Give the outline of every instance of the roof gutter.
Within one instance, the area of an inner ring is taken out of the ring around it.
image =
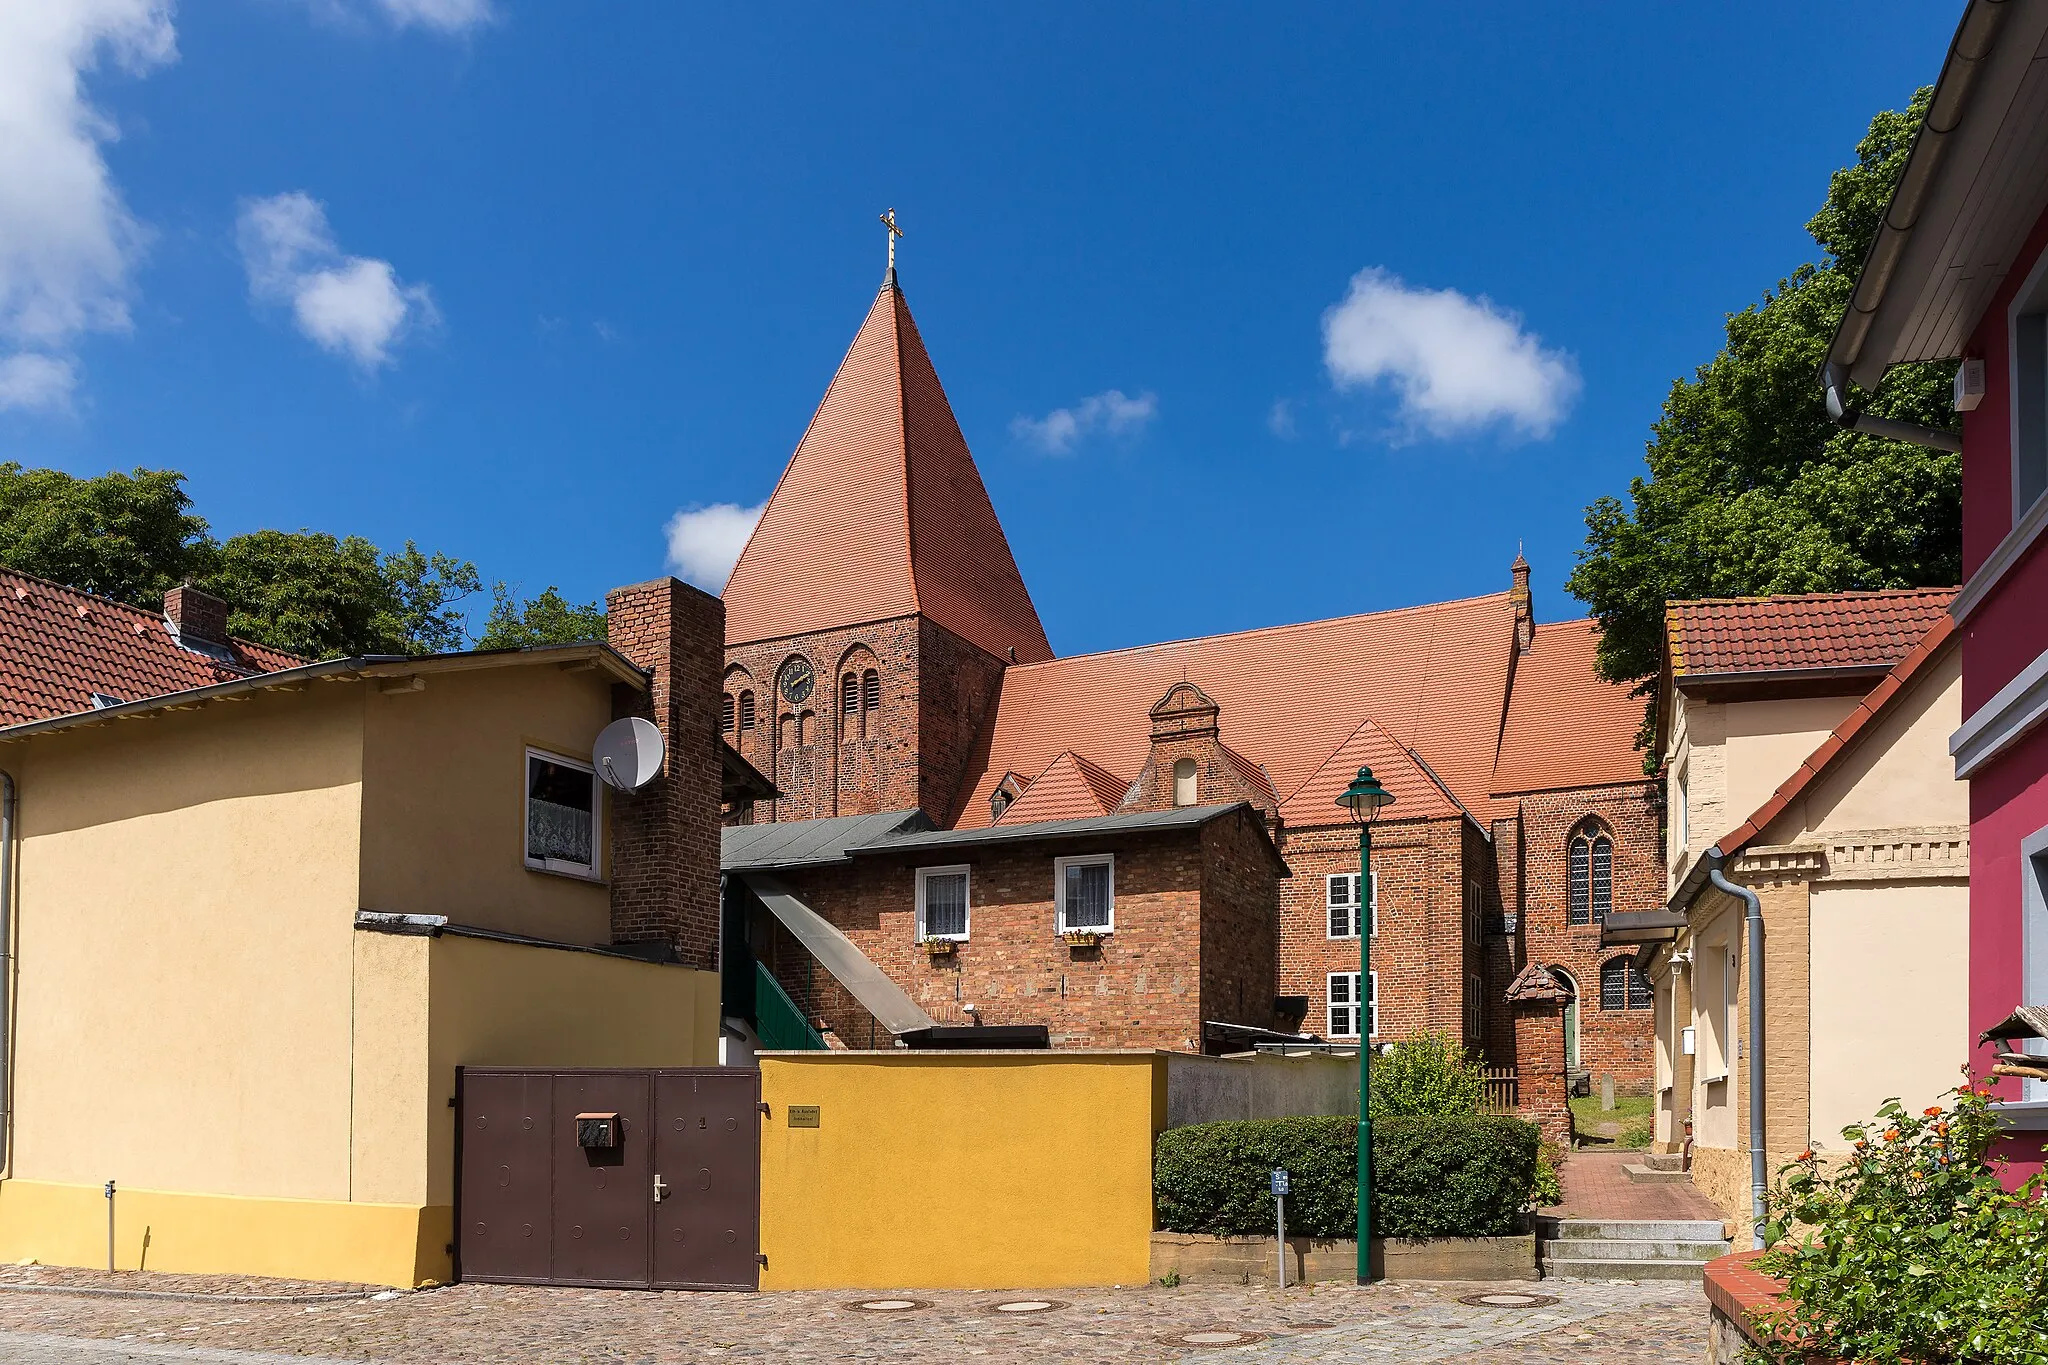
[[[1949,434],[1866,416],[1845,421],[1839,395],[1841,380],[1856,366],[1869,332],[1947,154],[1949,142],[1968,111],[1978,82],[2010,12],[2016,7],[2012,0],[1970,0],[1954,37],[1929,108],[1858,277],[1857,284],[1829,350],[1822,378],[1829,391],[1829,414],[1839,423],[1855,430],[1949,450],[1959,447],[1903,434],[1900,430],[1953,439]]]

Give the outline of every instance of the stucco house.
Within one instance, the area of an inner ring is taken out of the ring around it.
[[[1751,1227],[1756,1152],[1767,1175],[1803,1151],[1846,1150],[1842,1128],[1869,1119],[1888,1098],[1922,1107],[1961,1081],[1968,992],[1967,919],[1969,839],[1967,792],[1946,761],[1945,745],[1961,714],[1960,651],[1946,611],[1953,589],[1675,602],[1669,605],[1659,725],[1669,793],[1671,898],[1665,911],[1613,917],[1604,931],[1610,945],[1634,943],[1655,997],[1658,1147],[1689,1151],[1692,1180],[1746,1230]],[[1762,1074],[1764,1145],[1752,1145],[1752,1081]]]
[[[225,605],[190,588],[173,591],[166,615],[136,609],[19,574],[0,574],[0,691],[11,723],[0,729],[0,931],[9,947],[4,1044],[5,1167],[0,1179],[0,1258],[411,1285],[449,1278],[453,1253],[457,1066],[691,1066],[717,1061],[717,818],[732,775],[768,790],[715,739],[723,612],[715,599],[667,579],[611,595],[612,642],[410,658],[293,659],[227,638]],[[668,740],[664,774],[632,798],[608,790],[591,769],[592,740],[623,715],[653,718]]]

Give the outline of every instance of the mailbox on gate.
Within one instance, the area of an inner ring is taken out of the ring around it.
[[[618,1112],[601,1113],[580,1113],[576,1115],[578,1146],[582,1148],[607,1149],[619,1146],[621,1124]]]

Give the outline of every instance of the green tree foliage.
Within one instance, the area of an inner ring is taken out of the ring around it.
[[[1932,93],[1922,88],[1904,111],[1880,112],[1857,147],[1857,162],[1833,174],[1826,202],[1807,227],[1824,254],[1819,264],[1803,264],[1751,307],[1726,319],[1726,344],[1712,360],[1671,387],[1647,450],[1648,475],[1631,481],[1628,502],[1604,496],[1587,509],[1588,538],[1566,587],[1589,606],[1604,631],[1598,667],[1613,682],[1634,682],[1650,697],[1661,662],[1665,602],[1676,599],[1954,584],[1960,580],[1960,459],[1952,453],[1851,433],[1828,420],[1818,373]],[[1952,430],[1952,361],[1895,367],[1863,406],[1876,415]],[[1655,720],[1650,716],[1640,741],[1647,747]]]
[[[1455,1118],[1477,1114],[1483,1097],[1484,1084],[1481,1068],[1449,1034],[1442,1032],[1426,1032],[1394,1043],[1373,1060],[1371,1072],[1372,1118],[1413,1117]]]
[[[552,584],[539,595],[520,604],[510,588],[502,581],[493,586],[493,604],[485,629],[476,644],[481,649],[512,648],[606,640],[608,619],[601,603],[579,604],[568,602]]]
[[[143,469],[83,479],[52,469],[29,469],[12,462],[0,464],[0,565],[123,602],[156,605],[166,590],[202,568],[212,545],[205,520],[191,512],[181,473]]]
[[[465,643],[462,618],[453,605],[482,586],[474,565],[440,554],[425,554],[409,541],[402,552],[385,554],[366,539],[318,532],[263,530],[231,538],[219,546],[201,584],[230,603],[230,632],[314,659],[359,654],[423,654],[458,648]]]

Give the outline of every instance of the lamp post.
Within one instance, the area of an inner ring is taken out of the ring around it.
[[[1362,767],[1336,803],[1346,808],[1360,832],[1360,880],[1354,908],[1360,942],[1360,972],[1353,1002],[1358,1014],[1359,1052],[1359,1098],[1357,1144],[1357,1283],[1371,1282],[1369,1238],[1371,1223],[1370,1031],[1371,985],[1370,955],[1372,931],[1371,828],[1381,809],[1396,799],[1376,780],[1369,767]]]

